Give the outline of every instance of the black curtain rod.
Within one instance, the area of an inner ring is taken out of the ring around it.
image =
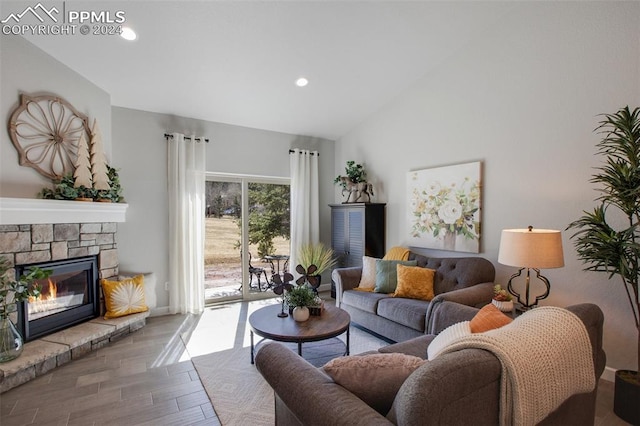
[[[166,133],[164,134],[165,138],[172,138],[174,137],[173,134],[166,134]],[[187,140],[191,140],[191,137],[185,136],[184,138]],[[209,139],[205,138],[204,141],[207,143],[209,143]]]
[[[319,153],[314,152],[310,152],[310,155],[317,155],[319,158]],[[291,153],[295,153],[297,151],[290,149],[289,151],[290,155]],[[301,151],[300,153],[302,153]]]

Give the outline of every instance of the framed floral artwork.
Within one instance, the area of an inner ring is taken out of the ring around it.
[[[478,253],[480,248],[481,222],[481,161],[463,164],[407,172],[407,176],[408,222],[407,220],[408,245],[418,247],[455,251]]]

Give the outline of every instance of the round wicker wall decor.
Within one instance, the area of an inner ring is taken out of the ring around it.
[[[9,128],[10,137],[19,154],[19,164],[33,168],[41,174],[51,179],[60,179],[66,174],[73,172],[77,154],[78,142],[83,133],[88,141],[91,135],[87,117],[75,109],[72,105],[62,98],[54,96],[30,96],[22,94],[20,104],[12,114],[10,119]]]

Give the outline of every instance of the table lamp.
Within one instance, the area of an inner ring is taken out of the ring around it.
[[[563,252],[561,234],[559,230],[537,229],[530,226],[526,229],[507,229],[502,231],[498,257],[498,262],[504,265],[519,267],[519,271],[511,276],[508,282],[507,290],[513,295],[525,310],[535,307],[539,301],[547,297],[550,290],[550,283],[548,279],[540,274],[540,269],[559,268],[564,266]],[[536,277],[544,283],[546,291],[531,302],[530,293],[530,272],[532,268],[536,273]],[[514,279],[520,276],[526,268],[525,297],[523,302],[520,293],[514,290],[512,283]]]

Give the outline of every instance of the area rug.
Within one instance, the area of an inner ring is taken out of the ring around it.
[[[250,347],[236,344],[233,348],[204,355],[193,357],[192,361],[197,371],[222,425],[275,425],[273,391],[250,361]],[[303,344],[303,357],[315,366],[321,366],[329,360],[343,354],[345,345],[341,339],[335,338],[324,341]],[[374,350],[388,344],[352,326],[350,332],[350,347],[352,354]],[[297,351],[297,345],[287,344],[292,350]]]

